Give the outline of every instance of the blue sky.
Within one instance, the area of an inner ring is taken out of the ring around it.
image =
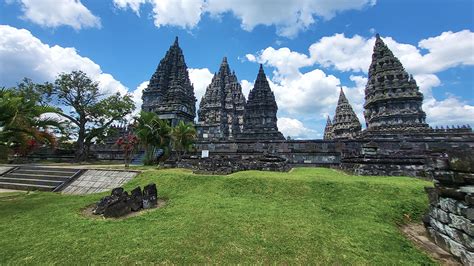
[[[60,72],[81,69],[100,82],[103,90],[110,92],[117,91],[133,93],[140,105],[140,92],[177,35],[199,99],[225,55],[247,94],[256,76],[259,62],[263,64],[279,104],[279,127],[284,134],[297,138],[321,138],[327,115],[333,116],[339,88],[343,86],[363,125],[362,109],[365,85],[375,31],[380,33],[389,47],[400,59],[409,73],[413,74],[425,96],[424,109],[431,125],[474,124],[474,3],[466,0],[376,1],[372,0],[334,1],[305,0],[297,1],[171,0],[2,0],[0,7],[0,86],[13,86],[23,77],[30,77],[39,82],[50,81]]]

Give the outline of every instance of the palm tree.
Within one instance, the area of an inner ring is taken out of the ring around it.
[[[158,149],[162,149],[166,154],[169,149],[171,136],[170,135],[171,131],[170,127],[166,121],[160,119],[155,113],[149,112],[141,112],[139,117],[136,118],[136,134],[139,139],[145,150],[145,157],[144,164],[149,165],[155,163],[156,160],[155,155],[157,153]]]
[[[57,109],[50,106],[39,105],[35,98],[25,94],[18,90],[14,89],[8,89],[2,88],[0,91],[0,145],[9,148],[7,149],[17,148],[20,153],[25,153],[29,144],[33,142],[46,143],[52,145],[56,144],[55,137],[51,131],[52,128],[62,129],[61,122],[46,115],[50,113],[57,113]]]
[[[172,134],[173,146],[178,156],[178,161],[180,161],[182,157],[186,152],[190,151],[193,145],[197,135],[195,127],[192,123],[187,123],[180,121],[172,130]]]

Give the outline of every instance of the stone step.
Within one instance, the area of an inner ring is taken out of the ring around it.
[[[4,174],[6,175],[0,176],[3,177],[16,178],[35,179],[54,180],[54,181],[58,180],[65,181],[69,179],[71,175],[64,176],[66,175],[61,176],[53,175],[49,175],[41,173],[36,173],[38,174],[32,173],[19,173],[15,171],[15,172]]]
[[[43,167],[41,167],[23,166],[21,166],[14,171],[21,171],[40,172],[49,172],[68,173],[74,173],[78,171],[78,169],[64,168]]]
[[[32,185],[37,186],[35,185],[46,186],[51,186],[54,188],[63,183],[64,181],[45,180],[43,179],[32,179],[18,178],[0,177],[0,183],[12,183],[25,184]]]
[[[55,187],[56,186],[42,185],[35,185],[18,183],[8,182],[0,182],[0,187],[2,188],[18,190],[23,190],[32,191],[36,190],[41,191],[53,191]]]
[[[30,175],[41,174],[53,176],[70,176],[79,171],[77,170],[76,170],[72,172],[58,171],[42,170],[44,169],[38,170],[36,170],[24,169],[21,168],[13,171],[16,173],[21,174],[26,174]]]

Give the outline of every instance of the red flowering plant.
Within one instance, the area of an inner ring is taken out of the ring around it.
[[[138,145],[139,141],[139,140],[136,135],[130,134],[126,135],[126,136],[118,138],[115,144],[119,147],[122,148],[124,155],[125,168],[129,168],[129,165],[132,159]]]

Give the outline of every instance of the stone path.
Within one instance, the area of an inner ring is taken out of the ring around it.
[[[121,186],[129,181],[139,173],[135,172],[125,171],[103,170],[88,170],[65,188],[61,193],[70,194],[89,194],[102,192],[110,190],[117,187]]]
[[[431,257],[435,260],[439,262],[443,265],[455,266],[459,265],[459,266],[463,265],[455,259],[451,254],[435,244],[428,236],[426,232],[425,227],[421,224],[409,224],[402,226],[401,230],[404,235],[409,239],[417,246],[424,251]]]

